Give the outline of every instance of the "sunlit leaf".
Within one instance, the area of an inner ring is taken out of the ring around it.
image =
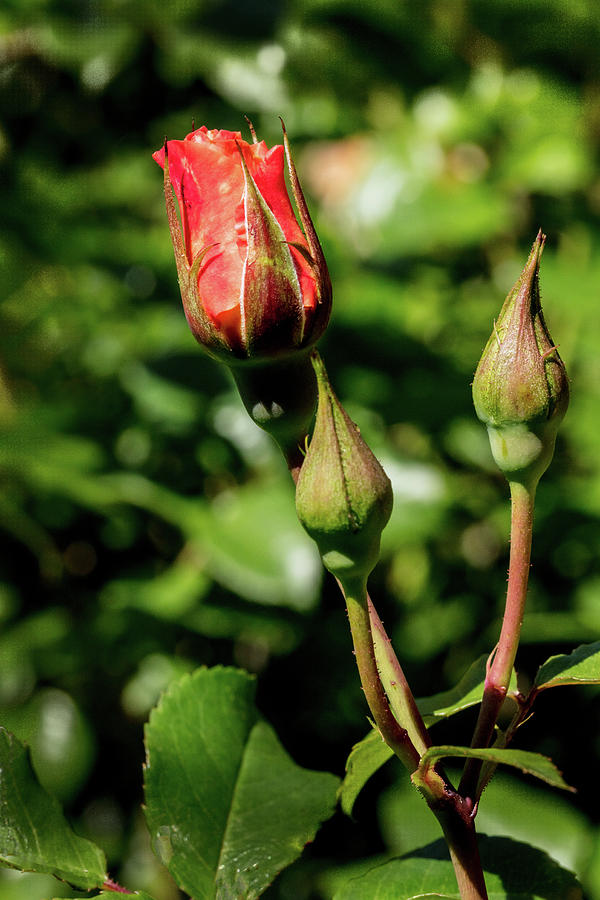
[[[377,730],[373,729],[362,741],[354,745],[346,763],[346,774],[339,791],[339,796],[342,809],[347,815],[351,815],[354,804],[358,795],[366,783],[381,766],[394,755],[393,751],[385,744]]]
[[[480,836],[479,841],[480,855],[485,877],[489,900],[583,900],[583,893],[574,875],[561,867],[542,851],[529,845],[506,838]],[[334,900],[416,900],[427,897],[438,897],[461,900],[446,844],[440,840],[408,855],[388,862],[374,868],[366,874],[350,880],[334,895]]]
[[[600,683],[600,641],[595,643],[581,645],[569,654],[563,654],[550,657],[539,669],[535,681],[535,687],[538,691],[557,686],[580,684],[591,684]]]
[[[421,759],[419,770],[421,771],[432,766],[437,760],[448,757],[481,759],[485,762],[508,765],[518,768],[523,772],[538,778],[555,787],[571,791],[575,790],[567,784],[554,764],[550,759],[540,754],[527,751],[497,748],[478,749],[466,747],[444,745],[431,747]]]
[[[0,864],[17,869],[54,875],[80,888],[88,889],[100,886],[106,879],[106,863],[103,852],[93,843],[78,836],[70,828],[57,802],[42,789],[35,777],[25,747],[12,735],[0,726]]]
[[[255,680],[237,669],[201,669],[172,686],[152,715],[147,729],[146,816],[155,850],[182,889],[198,900],[211,900],[217,896],[242,896],[248,900],[258,897],[283,867],[291,863],[314,836],[320,823],[333,813],[338,779],[332,775],[305,770],[296,765],[282,748],[272,728],[259,718],[254,702]]]
[[[487,654],[482,654],[469,668],[455,687],[431,696],[417,700],[417,705],[428,727],[439,720],[453,715],[480,702],[483,694],[488,656]],[[509,691],[516,689],[516,674],[513,670]]]
[[[155,900],[149,894],[143,891],[133,891],[124,893],[120,891],[117,892],[113,891],[108,892],[104,891],[94,897],[92,900]],[[73,900],[90,900],[90,896],[87,897],[73,898]],[[54,900],[61,900],[61,898],[54,898]]]

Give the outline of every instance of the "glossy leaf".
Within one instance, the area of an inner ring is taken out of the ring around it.
[[[393,751],[385,744],[377,730],[373,729],[365,738],[353,746],[346,763],[346,774],[338,792],[342,809],[347,815],[351,815],[354,804],[360,792],[366,783],[377,770],[394,755]]]
[[[110,892],[104,891],[94,897],[94,898],[87,897],[73,898],[73,900],[155,900],[150,895],[143,891],[122,892],[108,891]],[[63,900],[63,898],[54,898],[54,900]]]
[[[444,745],[431,747],[421,759],[418,772],[433,765],[437,760],[448,757],[475,758],[494,764],[503,764],[515,767],[526,773],[538,778],[555,787],[571,791],[575,790],[563,780],[561,774],[552,761],[548,758],[539,754],[527,751],[498,748],[475,749],[466,747]]]
[[[583,900],[582,891],[574,875],[561,867],[542,851],[529,845],[501,837],[489,838],[484,836],[479,839],[480,854],[485,876],[489,900]],[[440,840],[401,858],[395,859],[374,868],[364,875],[350,880],[334,895],[334,900],[398,900],[418,900],[425,897],[438,897],[460,900],[453,869],[445,843]]]
[[[441,719],[449,717],[480,702],[482,697],[485,679],[488,655],[483,653],[469,668],[460,680],[453,688],[428,697],[416,700],[418,707],[428,727]],[[516,689],[516,676],[514,669],[508,691]]]
[[[88,889],[100,886],[106,879],[106,863],[103,852],[91,842],[76,835],[69,826],[56,800],[46,793],[39,784],[31,767],[28,751],[12,734],[0,727],[0,864],[11,868],[54,875],[80,888]]]
[[[557,686],[579,684],[589,684],[600,683],[600,641],[590,644],[578,646],[571,654],[563,654],[550,657],[539,669],[535,681],[534,689],[538,691]]]
[[[332,775],[300,769],[287,755],[270,726],[260,719],[254,704],[255,680],[240,670],[221,668],[199,670],[175,683],[152,714],[146,732],[147,761],[146,776],[146,816],[155,850],[182,889],[198,900],[211,900],[217,896],[242,896],[247,900],[258,897],[281,870],[299,856],[305,844],[313,838],[320,823],[333,813],[339,780]]]

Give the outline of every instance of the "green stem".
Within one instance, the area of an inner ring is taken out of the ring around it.
[[[534,505],[537,482],[530,484],[519,482],[511,482],[511,542],[507,594],[504,616],[498,644],[491,658],[486,677],[483,696],[478,719],[471,744],[472,747],[487,747],[492,739],[499,713],[507,693],[518,647],[526,599],[530,562]],[[482,761],[471,759],[466,764],[459,790],[462,795],[476,800],[478,781],[482,765]]]
[[[471,805],[464,801],[451,787],[435,767],[429,767],[425,773],[419,770],[420,755],[411,740],[407,731],[398,723],[392,712],[379,675],[372,636],[368,597],[364,578],[339,580],[346,601],[355,654],[363,689],[376,725],[385,741],[413,775],[413,780],[439,821],[447,841],[462,900],[488,900],[478,850]]]
[[[421,757],[409,737],[407,730],[401,726],[393,715],[378,672],[371,629],[365,580],[361,578],[349,578],[339,582],[346,602],[355,655],[363,690],[371,713],[384,741],[396,754],[411,773],[417,769]]]
[[[431,745],[432,742],[405,675],[380,618],[370,598],[367,593],[367,603],[376,660],[379,675],[393,712],[397,720],[406,728],[411,741],[421,757]]]

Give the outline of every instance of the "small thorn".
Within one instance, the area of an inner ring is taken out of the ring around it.
[[[109,878],[102,884],[102,888],[107,891],[117,893],[125,893],[129,894],[131,892],[129,890],[121,886],[116,882]]]
[[[543,360],[549,355],[555,351],[559,351],[557,346],[553,346],[547,350],[542,354],[541,355],[541,359]]]

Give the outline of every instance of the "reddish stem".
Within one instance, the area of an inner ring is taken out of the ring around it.
[[[506,696],[518,647],[526,600],[530,563],[535,492],[536,485],[529,486],[519,482],[511,482],[511,539],[508,584],[504,616],[498,644],[489,664],[479,716],[471,744],[472,747],[487,747],[492,739],[499,713]],[[477,784],[483,761],[471,759],[466,763],[459,791],[464,796],[477,800]]]
[[[489,900],[479,854],[474,822],[472,818],[466,822],[459,814],[455,807],[448,815],[436,813],[448,845],[452,862],[460,893],[461,900]]]

